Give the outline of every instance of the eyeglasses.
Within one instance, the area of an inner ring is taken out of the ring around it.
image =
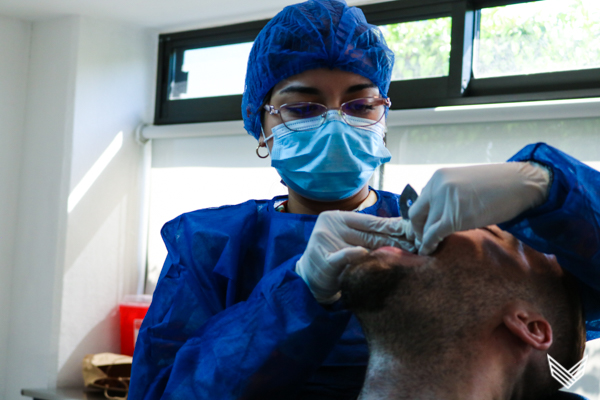
[[[323,125],[327,118],[328,111],[333,110],[337,110],[344,121],[349,125],[357,127],[363,127],[373,125],[379,122],[385,114],[385,112],[391,105],[389,98],[360,98],[343,103],[338,109],[331,109],[322,104],[311,102],[300,102],[281,105],[278,109],[271,105],[265,105],[264,109],[272,115],[279,115],[283,124],[289,129],[293,131],[303,131],[315,129]],[[295,121],[311,119],[315,118],[315,124],[294,124]]]

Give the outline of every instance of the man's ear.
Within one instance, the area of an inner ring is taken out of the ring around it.
[[[503,315],[503,322],[512,334],[528,345],[537,350],[545,351],[552,345],[552,329],[550,324],[531,304],[521,301],[511,303],[506,308]]]

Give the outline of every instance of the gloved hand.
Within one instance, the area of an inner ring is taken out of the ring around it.
[[[295,271],[307,284],[317,301],[324,304],[330,304],[338,300],[341,296],[339,278],[346,266],[350,263],[369,253],[369,249],[375,249],[385,246],[399,247],[412,252],[417,251],[412,242],[407,237],[414,238],[409,222],[400,218],[383,218],[354,212],[334,211],[328,211],[320,214],[308,242],[306,250],[297,263]]]
[[[420,255],[427,255],[433,252],[441,241],[453,232],[477,228],[508,221],[525,211],[543,203],[548,196],[550,175],[548,169],[540,164],[528,162],[511,162],[506,163],[453,168],[446,168],[436,171],[417,200],[408,211]]]

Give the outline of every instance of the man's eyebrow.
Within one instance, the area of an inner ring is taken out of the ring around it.
[[[296,93],[317,95],[322,94],[320,90],[314,87],[296,85],[292,85],[284,88],[277,92],[279,94]]]
[[[378,88],[376,87],[378,86],[373,83],[363,83],[365,84],[360,84],[349,87],[346,92],[348,94],[358,92],[365,89],[372,88]]]

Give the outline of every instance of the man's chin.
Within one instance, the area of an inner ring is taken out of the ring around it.
[[[384,306],[385,300],[397,287],[412,267],[400,266],[397,261],[402,252],[406,253],[407,260],[412,254],[401,250],[392,248],[388,249],[381,248],[368,254],[362,259],[346,267],[340,278],[342,298],[347,307],[355,312],[362,311],[380,311]],[[386,259],[394,260],[394,264],[389,264]]]

